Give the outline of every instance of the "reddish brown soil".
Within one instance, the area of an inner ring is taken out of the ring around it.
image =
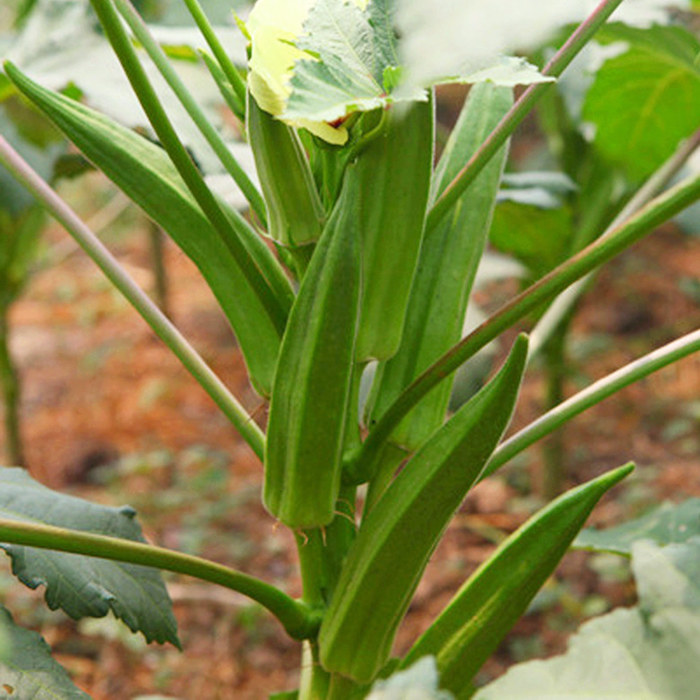
[[[208,398],[129,307],[116,296],[81,253],[37,275],[13,313],[14,343],[24,386],[22,410],[28,467],[39,481],[107,503],[135,502],[150,541],[174,547],[184,546],[299,592],[291,539],[258,505],[261,466]],[[144,694],[227,700],[266,697],[269,692],[292,688],[298,678],[299,651],[276,624],[237,596],[173,576],[169,578],[184,654],[170,648],[130,648],[119,642],[90,634],[58,613],[43,615],[32,602],[40,596],[3,584],[7,605],[43,633],[78,684],[98,700],[125,700]],[[619,394],[571,423],[566,432],[568,481],[573,485],[633,458],[640,465],[639,474],[596,509],[594,521],[608,524],[634,513],[658,499],[679,499],[700,494],[697,423],[688,407],[699,399],[700,359],[695,356]],[[574,326],[571,391],[699,324],[698,303],[678,283],[700,275],[700,241],[667,228],[610,264],[585,302]],[[534,448],[504,474],[484,483],[471,494],[432,561],[397,643],[400,650],[422,630],[472,569],[487,557],[495,539],[522,523],[534,504],[523,496],[523,483],[538,470],[540,449]],[[611,581],[593,572],[586,554],[568,554],[549,588],[551,602],[522,620],[485,670],[486,675],[501,672],[514,658],[563,650],[567,634],[595,607],[629,603],[635,598],[630,580]],[[172,245],[166,253],[174,320],[246,406],[263,420],[265,407],[250,388],[232,336],[194,268]],[[111,243],[128,269],[147,289],[152,283],[143,228],[136,218],[136,230]],[[222,461],[225,479],[215,490],[185,491],[173,507],[160,506],[155,495],[177,490],[177,483],[193,484],[211,456]],[[514,425],[521,426],[541,411],[542,381],[536,372],[526,383]],[[106,488],[95,483],[103,466],[133,454],[145,455],[144,463],[162,460],[163,466],[119,471]],[[198,545],[188,544],[187,531],[193,524],[204,532]],[[217,495],[231,500],[231,509],[214,512]],[[64,235],[52,227],[46,239],[54,246]]]

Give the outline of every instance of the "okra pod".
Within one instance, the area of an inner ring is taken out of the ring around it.
[[[291,528],[307,528],[323,526],[332,521],[340,485],[342,451],[354,363],[353,358],[358,319],[360,287],[360,268],[356,181],[350,178],[344,187],[315,250],[303,279],[284,334],[274,381],[268,428],[265,465],[264,502],[270,513]]]
[[[362,149],[356,159],[356,167],[345,172],[345,179],[356,179],[360,204],[360,228],[362,239],[362,299],[356,354],[358,362],[391,357],[398,349],[403,329],[409,294],[415,271],[422,238],[430,185],[433,154],[434,111],[432,99],[427,102],[397,104],[389,107],[383,116],[385,122],[377,136]]]
[[[246,125],[267,210],[269,233],[272,238],[282,245],[293,248],[317,241],[321,234],[324,211],[306,155],[295,130],[261,109],[249,92]]]
[[[481,471],[508,424],[518,392],[527,354],[527,339],[522,335],[516,342],[508,360],[495,378],[455,414],[406,465],[366,517],[350,550],[320,629],[319,645],[321,664],[329,671],[339,673],[361,683],[371,682],[389,658],[393,640],[429,558],[451,518]]]

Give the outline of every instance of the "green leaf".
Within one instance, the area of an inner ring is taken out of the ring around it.
[[[0,659],[0,676],[2,683],[0,690],[2,697],[25,698],[35,700],[89,700],[89,696],[74,685],[67,673],[52,657],[49,647],[39,634],[25,629],[15,624],[10,614],[4,607],[0,606],[0,629],[7,644],[7,650]]]
[[[419,639],[405,658],[404,665],[426,655],[436,655],[442,686],[462,697],[468,697],[473,677],[515,622],[524,612],[534,596],[553,571],[595,505],[604,493],[632,471],[632,466],[628,465],[612,471],[564,494],[534,516],[503,542],[494,554],[469,578],[436,620]]]
[[[451,60],[449,70],[425,76],[411,61],[411,52],[406,68],[403,63],[402,39],[398,38],[394,24],[394,14],[402,4],[396,0],[372,0],[363,11],[356,2],[342,0],[316,0],[309,11],[302,36],[296,41],[296,46],[311,56],[296,63],[290,85],[291,91],[282,118],[286,120],[309,120],[317,122],[333,122],[356,110],[368,111],[401,100],[427,100],[426,88],[438,83],[453,82],[473,83],[487,81],[500,85],[510,86],[547,80],[532,66],[520,58],[504,57],[498,52],[484,56],[484,52],[472,46],[468,52],[472,58],[475,53],[479,58],[469,61]]]
[[[296,64],[291,82],[292,91],[282,116],[286,119],[306,119],[332,122],[355,110],[370,110],[387,104],[385,80],[389,69],[396,66],[396,48],[386,0],[373,0],[368,11],[363,11],[353,2],[342,0],[316,0],[304,25],[304,34],[297,42],[297,47],[317,57],[313,60],[301,60]]]
[[[602,530],[591,528],[583,529],[573,544],[575,548],[593,551],[605,551],[629,556],[634,542],[640,540],[650,540],[659,545],[685,542],[692,537],[700,536],[700,499],[692,498],[678,504],[666,502],[654,508],[642,517],[626,522],[618,526]]]
[[[61,608],[74,619],[90,616],[102,617],[111,611],[134,632],[142,632],[147,641],[169,642],[179,647],[171,601],[159,572],[153,568],[73,554],[16,545],[0,545],[11,556],[13,573],[27,586],[34,589],[41,585],[46,586],[45,599],[51,609]],[[140,527],[135,520],[135,511],[127,506],[116,508],[93,504],[78,498],[57,493],[33,480],[24,470],[17,468],[0,468],[0,516],[19,521],[38,523],[118,537],[144,543]]]
[[[170,161],[162,149],[104,116],[74,101],[45,89],[30,80],[14,67],[7,65],[7,72],[22,91],[39,106],[94,164],[165,230],[197,266],[208,283],[234,329],[256,388],[264,395],[269,395],[281,337],[280,322],[268,313],[266,304],[248,282],[246,272],[239,266],[226,241],[221,238],[197,205]],[[232,217],[232,223],[249,256],[249,266],[264,278],[264,292],[273,295],[280,309],[290,309],[292,293],[284,274],[267,247],[252,229],[239,225]]]
[[[696,700],[700,690],[700,538],[694,536],[686,543],[661,547],[649,541],[638,541],[632,547],[632,560],[640,601],[639,606],[631,609],[619,609],[585,624],[571,640],[566,654],[546,661],[535,661],[515,666],[502,677],[477,693],[474,700],[517,700],[529,698],[540,700],[600,700],[604,698],[633,698],[637,700]]]
[[[630,50],[605,62],[598,72],[584,104],[583,118],[595,125],[595,143],[603,155],[622,168],[634,179],[641,179],[661,165],[675,150],[679,142],[700,126],[700,66],[696,59],[700,50],[700,41],[689,31],[677,26],[658,26],[642,29],[617,25],[605,31],[605,40],[626,41]]]

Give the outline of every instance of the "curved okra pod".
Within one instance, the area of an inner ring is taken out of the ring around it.
[[[507,362],[494,379],[456,413],[454,417],[438,431],[408,463],[366,517],[350,550],[321,626],[319,637],[320,660],[325,669],[364,683],[371,681],[389,659],[393,640],[430,556],[450,520],[496,446],[510,419],[527,357],[527,339],[522,335],[516,342]]]
[[[307,528],[324,526],[332,520],[340,485],[342,451],[351,385],[360,293],[360,268],[356,181],[351,178],[346,182],[306,271],[284,335],[274,381],[268,428],[265,464],[264,503],[269,512],[291,528]]]
[[[269,233],[274,240],[287,247],[296,247],[315,242],[321,235],[324,210],[303,148],[295,131],[260,108],[249,92],[248,97],[246,127],[267,209]]]
[[[345,173],[345,179],[355,179],[360,203],[359,226],[362,238],[362,295],[360,321],[355,355],[358,362],[391,357],[397,350],[400,342],[410,290],[416,267],[423,232],[430,185],[433,155],[434,109],[431,101],[393,105],[385,112],[379,134],[362,149],[356,159],[356,166]]]

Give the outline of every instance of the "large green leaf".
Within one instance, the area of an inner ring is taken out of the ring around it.
[[[700,536],[700,499],[692,498],[678,504],[664,503],[654,508],[643,516],[615,527],[602,530],[591,528],[584,529],[572,545],[576,548],[594,551],[605,551],[630,556],[633,542],[644,539],[652,541],[659,545],[685,542],[692,537]]]
[[[690,31],[678,26],[655,26],[644,30],[616,24],[604,33],[605,40],[624,41],[630,46],[627,51],[606,61],[599,70],[584,103],[583,118],[595,125],[595,143],[602,153],[614,163],[623,167],[632,178],[640,179],[648,175],[673,153],[679,142],[700,127],[700,65],[696,59],[700,51],[700,42]]]
[[[39,634],[25,629],[15,624],[10,614],[4,607],[0,606],[0,629],[7,647],[0,660],[0,697],[39,700],[84,700],[90,697],[74,685],[66,672],[52,657],[49,647]]]
[[[140,631],[148,641],[169,642],[180,647],[170,599],[159,572],[149,567],[67,553],[16,545],[0,545],[11,556],[13,573],[26,585],[34,589],[41,585],[46,586],[45,599],[51,609],[61,608],[75,620],[87,616],[102,617],[111,611],[135,632]],[[140,527],[135,520],[135,511],[127,506],[116,508],[93,504],[81,499],[55,492],[32,479],[24,470],[17,468],[0,468],[0,517],[21,521],[45,524],[144,542]]]
[[[14,67],[7,64],[6,70],[16,84],[83,152],[98,167],[162,227],[195,263],[211,288],[234,329],[256,388],[265,395],[269,395],[284,323],[267,311],[271,306],[262,299],[263,293],[273,298],[282,315],[291,307],[291,289],[272,253],[251,229],[231,219],[240,241],[246,249],[249,258],[246,270],[239,265],[226,241],[220,237],[194,200],[164,151],[146,139],[75,101],[47,90],[30,80]],[[252,273],[259,279],[262,291],[254,289],[248,280]]]
[[[585,624],[571,640],[566,654],[546,661],[532,661],[514,667],[502,677],[477,693],[475,700],[519,700],[523,699],[554,700],[633,698],[637,700],[696,700],[700,695],[700,538],[694,537],[686,543],[661,547],[649,541],[639,541],[632,546],[632,560],[640,601],[639,606],[631,609],[620,609]]]
[[[440,615],[416,643],[404,660],[406,665],[425,655],[436,655],[442,686],[452,691],[460,698],[469,696],[474,675],[515,622],[553,571],[595,505],[605,492],[630,473],[632,467],[628,465],[612,471],[561,496],[533,517],[501,544],[497,551],[469,578]]]

